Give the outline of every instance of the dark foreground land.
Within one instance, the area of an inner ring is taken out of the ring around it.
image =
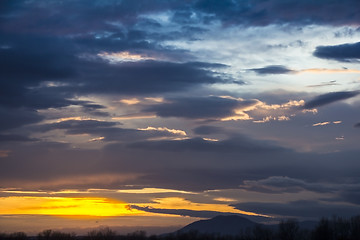
[[[118,235],[109,228],[104,228],[91,231],[85,236],[77,236],[72,233],[64,233],[59,231],[47,230],[40,233],[36,236],[28,236],[22,232],[11,233],[11,234],[0,233],[0,240],[27,240],[31,239],[36,240],[188,240],[186,239],[195,240],[274,240],[360,240],[360,215],[349,219],[345,219],[340,217],[334,217],[330,219],[324,218],[319,221],[313,229],[303,229],[296,220],[288,220],[282,221],[276,226],[269,226],[258,224],[252,227],[244,228],[240,226],[241,231],[237,234],[221,234],[200,232],[195,230],[183,231],[178,231],[174,233],[158,235],[147,236],[144,231],[139,231],[125,235]]]

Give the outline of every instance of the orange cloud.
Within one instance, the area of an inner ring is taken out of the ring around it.
[[[239,210],[233,207],[226,204],[219,204],[199,203],[195,203],[180,197],[167,197],[165,198],[159,198],[153,199],[154,203],[142,204],[137,204],[138,206],[143,207],[163,209],[183,209],[197,211],[212,211],[228,213],[235,213],[254,216],[259,216],[270,217],[270,216],[258,214],[257,213]]]

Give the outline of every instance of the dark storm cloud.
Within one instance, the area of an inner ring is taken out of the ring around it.
[[[95,129],[111,127],[116,125],[117,123],[113,122],[109,122],[93,120],[84,120],[80,121],[76,120],[67,120],[69,121],[64,121],[56,123],[43,125],[39,127],[39,130],[46,131],[48,131],[58,129],[64,129],[68,131],[68,133],[78,133],[76,134],[84,133],[88,133],[94,130]]]
[[[271,65],[273,66],[269,66],[261,68],[249,69],[250,70],[256,72],[258,74],[264,75],[271,74],[285,74],[294,73],[294,71],[284,66],[278,65]]]
[[[267,1],[257,0],[235,1],[228,0],[224,1],[209,0],[199,0],[194,3],[194,7],[197,12],[210,14],[210,16],[204,16],[202,21],[209,21],[219,19],[226,24],[266,25],[276,23],[292,23],[301,25],[310,24],[332,24],[336,25],[347,24],[356,24],[360,19],[360,14],[352,7],[360,7],[359,2],[355,0],[346,1],[346,5],[342,0],[335,0],[330,2],[325,0],[314,1],[308,0],[302,1],[272,0]]]
[[[21,107],[34,110],[41,109],[54,108],[58,108],[65,107],[71,105],[78,105],[77,101],[68,100],[67,97],[72,97],[72,94],[66,93],[61,92],[56,90],[58,89],[50,88],[28,89],[19,87],[20,88],[12,92],[10,91],[0,97],[0,105],[2,105],[11,108],[21,108]]]
[[[80,53],[75,43],[68,39],[63,39],[56,37],[46,37],[19,35],[10,35],[1,40],[9,43],[11,47],[0,49],[0,77],[5,80],[0,83],[0,104],[13,107],[26,107],[34,109],[41,109],[53,107],[64,107],[72,104],[77,105],[75,101],[69,100],[77,94],[108,93],[136,94],[141,93],[157,93],[179,91],[203,84],[210,84],[224,81],[220,78],[215,76],[209,69],[225,67],[225,65],[195,62],[187,63],[177,63],[154,61],[131,62],[114,64],[110,64],[98,57],[94,59],[86,59],[77,57]],[[88,111],[96,115],[106,116],[106,112],[96,111],[93,106],[82,103],[83,107]],[[49,81],[53,86],[49,85]]]
[[[78,87],[62,87],[67,91],[75,91],[79,93],[105,93],[112,94],[112,93],[132,95],[132,94],[173,92],[185,90],[191,87],[214,83],[223,82],[221,78],[214,76],[212,72],[204,68],[218,67],[219,65],[203,63],[177,63],[153,61],[144,61],[140,62],[130,62],[115,64],[109,64],[105,62],[87,62],[81,67],[82,73],[80,80],[83,85]]]
[[[211,0],[182,1],[176,0],[168,1],[160,0],[148,1],[142,0],[134,2],[130,0],[124,1],[89,1],[53,1],[41,2],[35,1],[17,2],[13,4],[6,3],[2,11],[0,28],[10,32],[19,31],[28,33],[32,32],[46,34],[66,35],[85,34],[91,32],[115,32],[121,27],[129,28],[141,22],[146,14],[169,13],[171,21],[185,25],[203,23],[207,24],[219,19],[225,26],[234,24],[253,25],[265,25],[277,23],[311,24],[331,24],[335,25],[350,24],[357,24],[360,19],[360,15],[357,10],[360,6],[358,0],[349,0],[345,2],[340,0],[334,0],[330,2],[325,0],[313,1],[308,0],[302,1],[271,0],[267,1],[257,0],[234,1],[228,0],[221,1]],[[153,20],[152,28],[158,27],[159,23]]]
[[[160,0],[150,1],[141,0],[139,1],[92,1],[91,3],[87,1],[49,1],[45,2],[29,1],[21,4],[8,4],[7,11],[8,15],[3,16],[3,28],[10,30],[16,30],[24,32],[34,32],[64,34],[85,33],[93,31],[108,31],[116,29],[115,25],[116,21],[127,26],[135,24],[139,15],[150,13],[155,13],[160,11],[169,9],[177,1],[168,1]],[[33,19],[32,22],[25,21],[28,19]],[[17,13],[14,18],[14,13]]]
[[[186,50],[167,47],[160,43],[163,41],[191,37],[191,36],[185,33],[177,31],[178,32],[154,33],[150,33],[144,30],[133,30],[129,29],[125,30],[118,29],[115,33],[107,34],[99,34],[100,36],[93,34],[87,34],[72,38],[73,43],[83,52],[88,53],[96,54],[100,52],[115,52],[128,51],[154,58],[159,58],[163,60],[179,61],[184,62],[193,58],[192,54]]]
[[[320,95],[309,101],[305,103],[304,107],[305,109],[309,109],[318,107],[332,103],[338,101],[344,100],[357,96],[360,92],[358,91],[345,91],[343,92],[333,92]]]
[[[163,117],[179,117],[193,119],[215,119],[227,117],[235,115],[234,110],[248,107],[253,105],[258,102],[254,100],[239,100],[226,98],[216,97],[190,97],[188,98],[181,98],[167,99],[171,102],[151,106],[145,109],[145,111],[150,112],[155,112],[158,116]]]
[[[21,35],[5,35],[5,37],[0,40],[0,44],[8,44],[9,48],[0,48],[0,70],[1,68],[0,76],[5,79],[22,83],[27,85],[46,80],[50,80],[66,78],[75,75],[75,70],[72,64],[77,60],[70,52],[72,46],[71,46],[68,41],[53,37],[41,37]],[[3,31],[2,34],[6,34]]]
[[[233,205],[240,210],[248,211],[252,211],[263,214],[276,215],[291,217],[315,218],[324,217],[330,217],[334,215],[345,217],[352,217],[355,213],[360,211],[360,207],[355,205],[341,204],[342,203],[333,204],[321,202],[319,201],[301,200],[299,201],[294,201],[286,203],[246,202]]]
[[[26,142],[35,141],[36,139],[31,138],[27,136],[14,134],[0,134],[0,142]]]
[[[3,16],[3,20],[0,24],[0,29],[9,34],[23,33],[25,40],[28,35],[51,36],[65,39],[76,44],[76,51],[84,53],[97,53],[100,51],[108,51],[113,52],[126,51],[146,53],[148,55],[155,56],[178,61],[185,61],[190,54],[183,50],[165,47],[161,42],[168,39],[190,38],[197,33],[196,29],[184,27],[184,31],[178,30],[164,32],[161,28],[161,24],[155,20],[144,17],[143,14],[150,14],[168,10],[181,4],[181,2],[172,1],[155,0],[150,3],[147,1],[137,1],[136,4],[130,1],[118,2],[120,1],[108,2],[93,1],[90,3],[86,1],[42,2],[31,1],[24,3],[18,8],[14,7],[13,12],[9,8],[9,14]]]
[[[32,109],[42,109],[52,107],[63,107],[74,103],[66,98],[74,96],[70,93],[55,91],[55,88],[49,88],[40,85],[46,82],[55,81],[59,84],[64,84],[66,79],[76,76],[76,72],[75,67],[77,60],[71,51],[72,47],[67,40],[51,37],[30,36],[22,35],[7,34],[0,40],[0,44],[8,44],[9,48],[0,48],[0,76],[2,80],[0,83],[0,105],[14,108],[18,108],[22,107]]]
[[[17,128],[25,125],[39,122],[44,119],[43,118],[43,117],[39,115],[36,111],[26,109],[18,108],[20,109],[15,109],[3,107],[0,106],[0,131]]]
[[[314,52],[314,56],[321,58],[327,59],[331,59],[339,61],[349,61],[360,60],[360,42],[356,42],[358,43],[345,44],[330,46],[318,46]]]

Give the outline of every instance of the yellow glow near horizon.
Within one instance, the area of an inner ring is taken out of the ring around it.
[[[47,197],[2,197],[0,200],[0,215],[29,215],[27,214],[36,215],[48,215],[70,217],[103,217],[124,216],[151,215],[146,212],[130,208],[129,204],[116,200],[98,197]]]
[[[259,214],[253,212],[249,212],[236,209],[235,207],[224,204],[201,203],[196,203],[180,197],[168,197],[164,198],[159,198],[153,199],[154,203],[144,204],[137,204],[138,206],[145,207],[164,209],[182,209],[198,211],[211,211],[227,213],[235,213],[247,215],[252,216],[258,216],[271,217],[271,216]]]

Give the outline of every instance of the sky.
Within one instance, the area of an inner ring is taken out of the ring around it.
[[[285,218],[313,220],[334,215],[349,217],[360,212],[360,11],[360,2],[355,0],[92,0],[35,1],[1,0],[0,8],[0,232],[24,231],[32,234],[48,228],[84,232],[92,228],[108,226],[118,230],[144,228],[155,232],[168,231],[200,219],[205,219],[221,214],[238,214],[260,222],[273,222]]]

